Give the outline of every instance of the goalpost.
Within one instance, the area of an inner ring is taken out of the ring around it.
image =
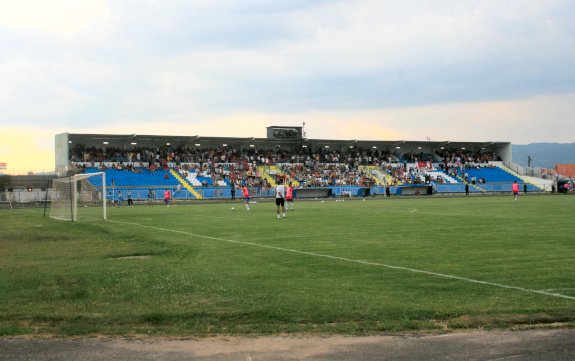
[[[51,218],[70,221],[94,221],[107,219],[106,210],[106,180],[104,171],[99,173],[81,174],[53,180],[50,214]]]

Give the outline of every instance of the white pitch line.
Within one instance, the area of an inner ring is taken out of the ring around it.
[[[534,290],[516,286],[512,286],[499,283],[477,280],[464,277],[405,267],[348,258],[292,249],[249,242],[233,240],[201,235],[188,232],[135,223],[109,220],[109,222],[136,226],[154,229],[169,232],[177,233],[205,239],[252,246],[312,256],[356,263],[365,265],[383,267],[391,269],[400,270],[443,278],[452,279],[473,283],[514,290],[537,294],[564,299],[575,300],[575,297],[542,290]]]
[[[575,290],[575,288],[557,288],[553,289],[548,289],[542,290],[547,292],[556,291],[568,291]]]

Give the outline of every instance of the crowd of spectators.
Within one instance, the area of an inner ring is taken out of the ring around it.
[[[261,168],[269,170],[276,165],[281,171],[273,176],[290,179],[305,187],[318,187],[348,185],[368,187],[374,185],[377,179],[380,183],[392,185],[411,183],[445,182],[444,176],[433,173],[432,161],[438,164],[439,172],[456,177],[464,175],[466,167],[474,167],[485,166],[489,161],[498,159],[494,154],[462,150],[446,149],[434,155],[422,153],[393,153],[387,150],[350,148],[345,150],[332,149],[327,147],[314,149],[301,147],[294,151],[278,148],[265,150],[253,148],[239,149],[235,147],[222,147],[189,149],[184,147],[133,148],[128,150],[109,147],[105,148],[85,147],[78,145],[72,149],[71,161],[83,167],[90,166],[102,169],[108,167],[137,173],[146,170],[153,172],[159,169],[176,169],[185,177],[194,172],[202,180],[202,185],[246,184],[250,186],[269,187],[270,183]],[[362,166],[370,166],[378,171],[377,175]]]

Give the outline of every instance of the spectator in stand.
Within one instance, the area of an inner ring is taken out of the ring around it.
[[[372,164],[391,177],[390,184],[432,182],[445,183],[445,179],[436,176],[428,177],[426,168],[411,168],[408,163],[426,164],[432,159],[431,155],[420,152],[412,152],[403,154],[377,149],[362,149],[358,147],[342,150],[330,148],[299,148],[291,152],[283,148],[274,150],[238,149],[231,147],[220,147],[187,149],[186,147],[160,146],[153,148],[132,148],[128,149],[109,147],[103,148],[74,145],[70,160],[83,163],[78,166],[84,167],[88,161],[99,167],[126,170],[135,174],[151,172],[157,171],[161,167],[175,168],[186,178],[187,173],[195,173],[205,179],[203,187],[224,186],[222,182],[228,180],[266,189],[271,188],[259,167],[266,166],[266,172],[274,165],[280,168],[284,174],[289,175],[284,184],[289,180],[297,180],[302,187],[351,186],[372,186],[374,182],[373,175],[359,166]],[[439,166],[446,173],[458,178],[474,168],[482,167],[484,163],[497,158],[494,154],[453,148],[437,151],[443,160]],[[475,183],[484,183],[485,179],[477,178]],[[166,179],[171,178],[166,173]],[[474,179],[465,179],[469,182]],[[221,189],[217,194],[221,195]]]

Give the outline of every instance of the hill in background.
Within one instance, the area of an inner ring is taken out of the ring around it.
[[[533,143],[525,145],[512,145],[512,156],[513,162],[525,167],[528,165],[528,157],[531,156],[531,166],[535,167],[554,168],[556,164],[575,164],[575,143]]]

